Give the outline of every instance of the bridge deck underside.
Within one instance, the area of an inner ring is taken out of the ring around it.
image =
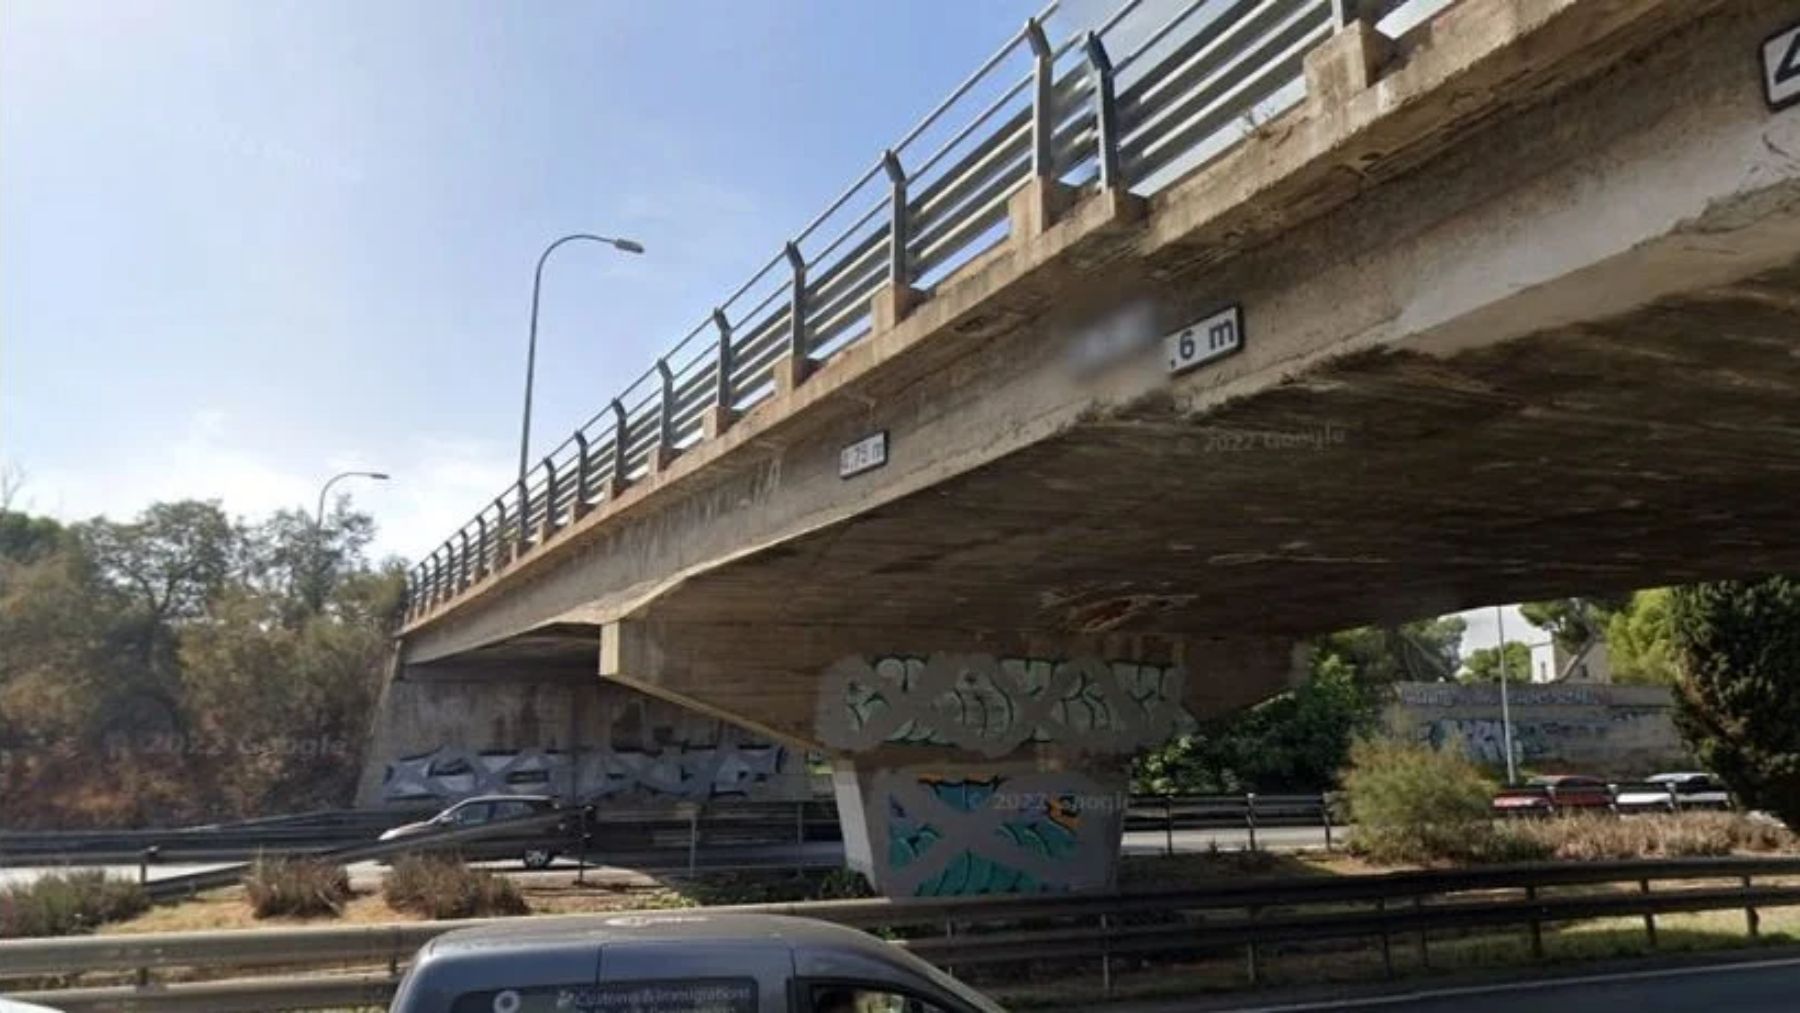
[[[672,622],[980,628],[1082,632],[1309,634],[1357,623],[1407,618],[1499,601],[1800,569],[1800,266],[1653,304],[1625,316],[1552,331],[1442,360],[1413,353],[1367,354],[1339,361],[1202,416],[1184,417],[1172,405],[1151,403],[1093,422],[936,487],[686,580],[650,603],[637,616]]]

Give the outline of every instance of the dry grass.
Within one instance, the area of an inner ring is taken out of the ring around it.
[[[1793,834],[1778,824],[1737,813],[1692,813],[1646,815],[1624,818],[1595,814],[1583,814],[1540,820],[1505,823],[1500,832],[1543,852],[1545,857],[1576,861],[1657,857],[1697,857],[1793,850],[1797,844]]]
[[[258,859],[243,880],[245,893],[255,917],[262,919],[283,916],[303,918],[339,915],[351,894],[349,875],[343,866],[307,859]]]
[[[383,885],[383,895],[391,908],[413,912],[434,919],[522,915],[530,913],[531,908],[512,880],[484,869],[471,868],[454,858],[408,855],[395,862]]]

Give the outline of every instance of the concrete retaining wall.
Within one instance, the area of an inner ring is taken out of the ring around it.
[[[1664,687],[1625,685],[1555,684],[1508,687],[1515,755],[1521,766],[1543,772],[1576,772],[1636,778],[1664,768],[1687,766],[1686,750],[1672,722],[1673,699]],[[1399,683],[1394,688],[1394,700],[1386,715],[1389,728],[1407,730],[1438,743],[1459,738],[1473,759],[1499,767],[1505,764],[1499,688],[1496,684],[1472,686],[1446,683]]]

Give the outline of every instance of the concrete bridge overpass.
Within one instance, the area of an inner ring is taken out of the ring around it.
[[[1028,59],[1027,83],[934,176],[885,158],[876,211],[809,260],[804,235],[775,266],[791,272],[760,307],[716,314],[718,336],[659,363],[642,398],[627,397],[415,571],[402,677],[592,673],[833,757],[853,858],[894,892],[1096,886],[1108,878],[1124,758],[1194,720],[1263,698],[1295,678],[1298,639],[1335,628],[1523,598],[1799,568],[1800,411],[1800,112],[1777,109],[1800,3],[1768,0],[1461,0],[1396,38],[1324,1],[1194,5],[1212,19],[1177,26],[1134,61],[1105,52],[1108,37],[1058,48],[1032,27],[1008,49]]]

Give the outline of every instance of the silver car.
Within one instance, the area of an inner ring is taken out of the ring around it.
[[[389,1013],[538,1013],[542,1011],[603,1011],[607,1013],[1003,1013],[1001,1007],[915,956],[854,929],[797,917],[691,911],[521,920],[450,932],[423,948],[400,985]]]

